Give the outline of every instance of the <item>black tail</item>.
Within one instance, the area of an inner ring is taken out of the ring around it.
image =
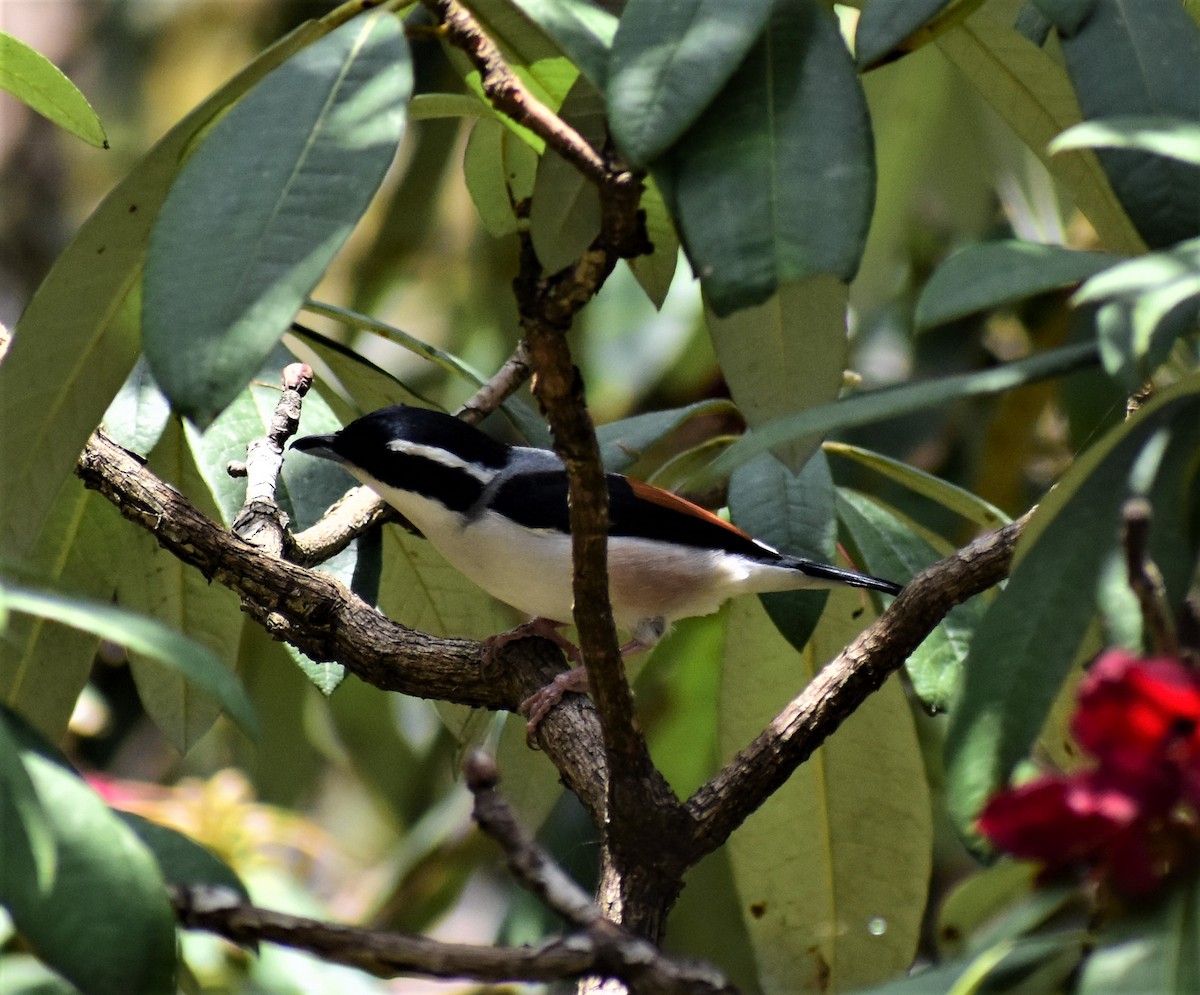
[[[798,557],[785,556],[785,565],[815,579],[825,580],[834,584],[838,584],[878,591],[896,596],[903,589],[903,585],[855,571]]]

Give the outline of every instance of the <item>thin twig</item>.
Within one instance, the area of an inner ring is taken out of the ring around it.
[[[1126,501],[1122,509],[1123,527],[1123,542],[1126,564],[1127,582],[1138,600],[1151,652],[1179,657],[1180,645],[1167,608],[1162,578],[1148,551],[1152,512],[1151,504],[1145,498],[1132,498]]]
[[[527,343],[522,339],[501,368],[454,414],[470,424],[477,425],[513,394],[530,378],[531,370]]]

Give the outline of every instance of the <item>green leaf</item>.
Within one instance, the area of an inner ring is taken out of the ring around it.
[[[598,426],[596,432],[601,452],[601,459],[608,472],[624,472],[641,459],[650,448],[691,419],[706,415],[727,415],[735,410],[730,402],[724,399],[703,400],[680,408],[650,412]]]
[[[844,457],[869,468],[915,493],[927,498],[983,528],[996,529],[1012,520],[1003,511],[984,499],[956,485],[904,463],[865,449],[843,443],[827,442],[822,447],[826,454]]]
[[[819,275],[784,285],[768,302],[721,319],[712,313],[705,315],[718,361],[733,398],[751,429],[759,428],[777,418],[834,401],[841,390],[848,359],[846,320],[848,289],[844,283],[830,275]],[[821,443],[815,436],[781,445],[774,453],[790,468],[797,471]]]
[[[884,505],[844,487],[838,491],[838,515],[862,561],[861,568],[875,575],[905,583],[918,572],[945,555],[946,550],[937,548]],[[984,614],[985,602],[975,599],[954,608],[907,659],[905,665],[916,695],[927,708],[945,712],[953,702],[961,684],[962,668],[973,636]]]
[[[1022,36],[987,6],[937,40],[938,47],[1063,186],[1097,232],[1103,245],[1112,251],[1136,254],[1146,247],[1113,192],[1095,155],[1087,151],[1076,156],[1053,157],[1046,151],[1049,141],[1081,119],[1078,98],[1064,69],[1051,55]]]
[[[51,502],[44,530],[22,565],[29,568],[30,581],[104,601],[111,600],[123,570],[133,562],[129,542],[129,526],[112,505],[96,492],[86,490],[76,478],[65,480],[56,499]],[[5,638],[0,641],[0,694],[4,703],[36,727],[48,739],[57,740],[64,734],[79,694],[87,682],[100,640],[97,635],[50,623],[41,618],[12,613]]]
[[[1200,64],[1200,30],[1176,0],[1094,0],[1090,13],[1075,32],[1062,37],[1062,52],[1086,119],[1134,116],[1167,116],[1200,123],[1200,89],[1196,81],[1195,67]],[[1160,248],[1200,234],[1200,168],[1141,151],[1123,150],[1099,152],[1099,159],[1125,209],[1149,247]]]
[[[92,145],[107,148],[108,144],[103,126],[86,98],[56,66],[36,51],[6,32],[0,31],[0,89],[6,90],[51,121]]]
[[[143,457],[147,456],[161,437],[170,417],[170,404],[155,382],[144,357],[140,355],[131,372],[104,414],[102,426],[106,433],[122,447]]]
[[[9,831],[4,836],[4,859],[32,869],[34,887],[43,892],[52,887],[57,870],[58,858],[53,828],[40,802],[34,784],[22,759],[20,739],[11,732],[7,721],[0,721],[0,811]]]
[[[744,436],[709,465],[706,471],[692,486],[719,479],[744,463],[786,441],[812,435],[818,435],[948,403],[957,399],[995,394],[1044,379],[1060,376],[1096,365],[1098,348],[1091,342],[1046,351],[990,369],[873,391],[845,398],[836,402],[777,419]]]
[[[406,332],[364,315],[336,306],[310,300],[305,305],[306,310],[340,320],[351,327],[377,334],[430,361],[475,387],[482,386],[485,381],[480,374],[457,357],[420,340]],[[549,431],[544,421],[523,402],[515,398],[508,398],[500,409],[530,444],[547,448],[551,445]],[[431,406],[423,398],[422,405]]]
[[[965,0],[956,4],[954,0],[872,0],[862,11],[855,33],[855,52],[858,65],[864,69],[873,68],[916,48],[930,41],[943,31],[959,22],[981,5],[984,0]]]
[[[585,0],[512,0],[575,64],[594,86],[602,90],[605,85],[610,52],[618,27],[617,18],[610,12]]]
[[[1131,389],[1137,388],[1166,359],[1177,338],[1194,330],[1196,307],[1187,303],[1200,297],[1200,239],[1191,239],[1164,252],[1150,253],[1112,267],[1091,278],[1074,296],[1073,303],[1081,305],[1108,301],[1098,309],[1096,321],[1102,361],[1107,371]]]
[[[1007,586],[991,604],[974,637],[967,660],[962,697],[953,712],[946,748],[949,808],[961,831],[971,837],[975,816],[988,797],[1001,785],[1037,737],[1082,645],[1096,608],[1095,592],[1103,563],[1117,545],[1120,506],[1129,494],[1131,469],[1154,434],[1177,418],[1184,425],[1200,411],[1200,376],[1194,375],[1160,392],[1140,411],[1085,452],[1039,506],[1023,533]],[[1057,596],[1061,591],[1077,592],[1070,599]]]
[[[764,30],[771,12],[771,0],[749,0],[734,4],[713,0],[677,0],[668,4],[657,0],[631,0],[625,7],[612,44],[607,96],[612,135],[632,166],[642,167],[666,151],[695,122],[726,85]]]
[[[646,234],[653,246],[652,253],[627,260],[629,267],[655,307],[661,310],[672,284],[677,267],[679,254],[679,240],[661,191],[651,176],[647,176],[640,206],[645,213]]]
[[[517,204],[531,196],[539,159],[535,152],[512,132],[497,121],[489,118],[481,118],[473,126],[465,148],[463,166],[465,183],[485,228],[493,238],[515,233],[520,225],[515,209]]]
[[[11,713],[0,708],[0,721],[20,744],[20,758],[34,787],[53,838],[58,860],[52,882],[40,887],[33,866],[8,859],[0,861],[0,901],[9,911],[18,930],[46,963],[90,995],[125,995],[130,992],[167,992],[175,990],[175,919],[153,856],[54,750]],[[13,810],[0,809],[0,838],[11,840],[19,830]]]
[[[836,524],[834,516],[834,487],[827,463],[822,454],[817,453],[795,474],[769,453],[738,469],[729,480],[728,499],[732,521],[747,533],[783,552],[828,562],[833,562],[836,546]],[[818,590],[771,593],[758,596],[775,626],[795,649],[803,650],[825,610],[829,591]]]
[[[856,71],[831,12],[815,0],[781,0],[774,4],[769,26],[720,94],[653,170],[672,212],[693,269],[700,278],[709,304],[719,316],[766,301],[784,284],[827,272],[848,281],[855,275],[864,246],[874,198],[874,167],[867,106]]]
[[[1085,960],[1076,991],[1081,995],[1123,995],[1130,992],[1186,993],[1200,990],[1200,887],[1194,875],[1173,884],[1169,891],[1151,902],[1125,909],[1121,915],[1108,918],[1100,929],[1089,957]]]
[[[846,991],[905,971],[914,956],[928,886],[932,833],[928,792],[912,717],[899,682],[893,679],[867,700],[786,783],[733,835],[728,846],[745,921],[755,953],[761,989],[770,995],[790,995],[798,991]],[[726,757],[754,737],[819,668],[837,654],[863,625],[857,593],[835,589],[807,651],[799,656],[778,634],[755,599],[739,598],[730,605],[721,691],[720,749]]]
[[[175,181],[156,222],[147,261],[143,314],[145,351],[157,381],[179,412],[205,426],[237,395],[277,342],[368,205],[393,158],[404,124],[404,108],[412,88],[408,51],[398,19],[386,10],[353,20],[302,51],[270,74],[213,127]]]
[[[125,646],[181,673],[190,681],[216,698],[235,721],[252,736],[256,734],[257,720],[252,707],[243,690],[225,666],[209,651],[195,642],[159,623],[102,603],[79,600],[56,594],[8,586],[5,595],[9,609],[72,627]]]
[[[1078,30],[1079,26],[1090,13],[1095,0],[1033,0],[1033,4],[1061,33],[1071,34]]]
[[[1048,150],[1051,154],[1087,148],[1111,148],[1139,150],[1170,158],[1195,166],[1200,166],[1200,122],[1177,118],[1134,116],[1082,122],[1066,130],[1051,142]]]
[[[529,212],[529,230],[535,252],[546,273],[556,273],[578,260],[599,233],[601,224],[601,206],[598,188],[574,166],[550,148],[539,159]],[[575,85],[563,102],[559,115],[570,124],[594,147],[602,147],[605,134],[604,110],[599,93],[585,81]]]
[[[133,813],[117,811],[116,815],[142,842],[154,856],[163,879],[170,884],[185,886],[208,885],[228,889],[237,900],[249,903],[250,897],[243,883],[234,871],[212,851],[174,829],[158,824]]]
[[[0,555],[15,560],[24,556],[35,541],[47,513],[92,430],[134,365],[139,350],[136,315],[141,303],[137,291],[150,228],[181,161],[197,133],[245,91],[294,52],[330,31],[337,22],[333,13],[328,23],[308,22],[266,51],[178,124],[134,168],[89,217],[43,281],[21,317],[0,370],[0,431],[6,472],[0,475]]]
[[[1005,240],[971,245],[950,256],[933,274],[921,292],[914,319],[917,329],[929,329],[972,314],[1021,301],[1039,294],[1075,285],[1124,260],[1123,256],[1096,252],[1086,252],[1016,240]]]
[[[236,593],[221,585],[211,583],[203,574],[159,547],[153,536],[140,533],[130,538],[145,551],[122,575],[118,598],[124,608],[155,620],[208,649],[232,673],[244,619]],[[176,668],[161,667],[157,661],[132,652],[129,664],[143,707],[164,735],[183,754],[210,729],[221,713],[221,705]],[[179,420],[174,418],[149,458],[148,466],[154,473],[178,487],[201,511],[215,519],[220,517],[189,452]]]

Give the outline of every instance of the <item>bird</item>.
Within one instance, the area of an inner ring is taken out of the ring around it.
[[[553,451],[504,443],[449,413],[399,403],[361,416],[335,433],[295,438],[292,449],[337,463],[381,497],[419,531],[452,566],[492,596],[531,618],[531,622],[486,641],[485,660],[511,640],[535,634],[552,638],[579,664],[578,650],[557,631],[573,619],[573,572],[566,466]],[[609,502],[608,559],[610,597],[615,627],[631,636],[621,653],[630,654],[652,648],[678,619],[711,614],[733,596],[846,585],[896,596],[902,585],[852,570],[780,552],[702,507],[657,486],[611,472],[606,475]],[[566,691],[586,690],[585,669],[576,667],[521,705],[533,728]]]

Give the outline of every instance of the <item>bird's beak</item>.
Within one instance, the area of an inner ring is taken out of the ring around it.
[[[313,456],[338,462],[344,462],[342,457],[334,450],[335,435],[316,435],[298,438],[293,441],[290,448],[301,451]]]

